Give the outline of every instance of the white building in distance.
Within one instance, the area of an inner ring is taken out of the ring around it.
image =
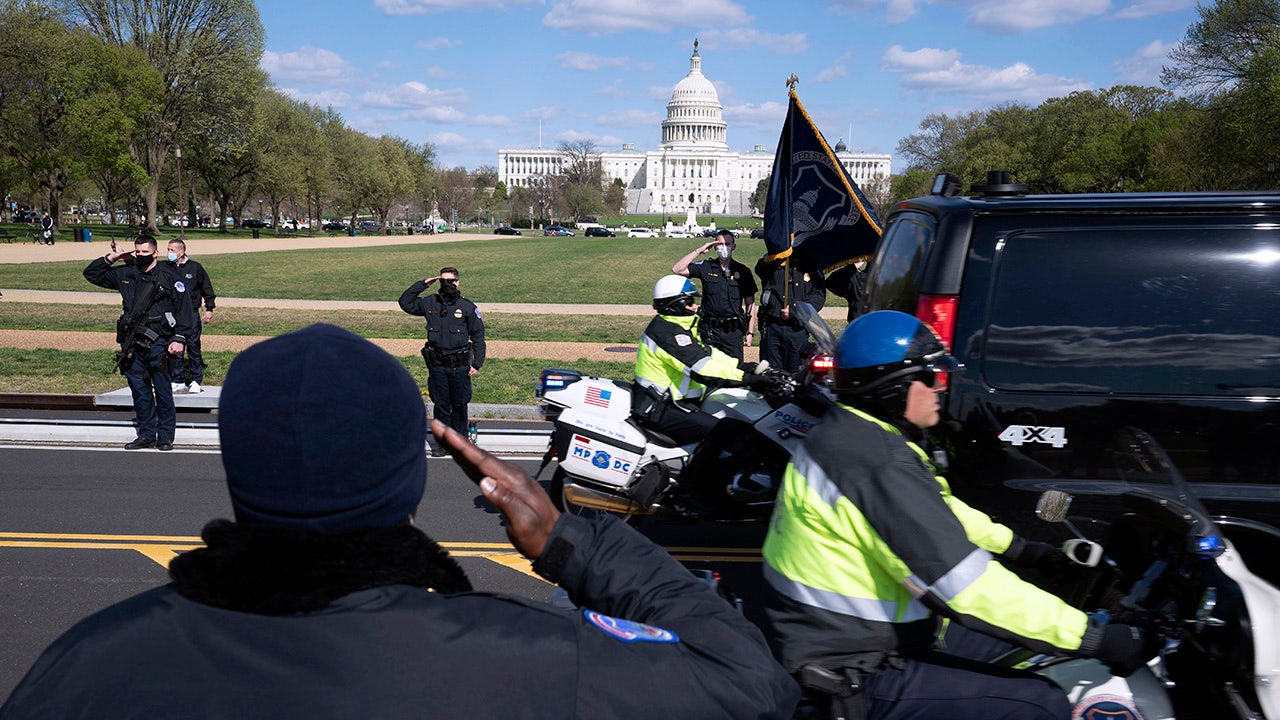
[[[775,155],[760,144],[745,154],[728,150],[727,128],[716,88],[703,74],[696,39],[688,75],[674,86],[661,129],[661,142],[657,150],[640,152],[629,142],[617,151],[598,154],[605,181],[621,180],[627,192],[627,214],[685,214],[689,209],[705,214],[750,215],[750,199],[760,180],[770,175]],[[498,150],[498,179],[509,188],[534,186],[543,182],[546,175],[559,175],[568,161],[558,149],[536,148]],[[842,138],[832,149],[855,182],[864,189],[890,180],[891,155],[849,152]]]

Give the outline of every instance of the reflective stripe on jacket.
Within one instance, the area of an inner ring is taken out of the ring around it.
[[[937,615],[953,618],[970,628],[1043,652],[1072,653],[1097,642],[1092,636],[1086,644],[1087,616],[1057,597],[1021,580],[992,557],[1009,549],[1014,533],[952,496],[945,480],[937,476],[922,449],[907,440],[891,425],[842,404],[813,431],[788,465],[763,550],[766,578],[773,591],[765,615],[775,650],[788,670],[818,659],[829,666],[876,666],[887,655],[925,649],[936,639]]]
[[[706,386],[697,378],[717,378],[737,382],[743,380],[744,374],[736,359],[715,348],[708,347],[699,339],[696,330],[698,316],[674,316],[658,315],[653,318],[640,338],[634,373],[636,383],[670,395],[672,400],[701,397]]]

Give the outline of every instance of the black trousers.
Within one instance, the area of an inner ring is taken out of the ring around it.
[[[784,370],[793,374],[798,371],[800,360],[800,350],[808,340],[808,333],[806,329],[794,326],[789,323],[770,323],[763,324],[760,349],[761,360],[767,361],[771,367]]]
[[[428,365],[428,392],[433,405],[433,417],[465,436],[467,432],[468,418],[468,405],[472,396],[472,386],[469,372],[470,368],[467,364],[456,367],[439,364]]]
[[[1031,672],[991,665],[987,662],[1013,647],[1004,642],[950,623],[946,633],[946,651],[915,655],[896,665],[886,665],[870,674],[866,682],[866,706],[868,720],[896,720],[937,718],[951,720],[1066,720],[1071,717],[1071,708],[1065,692],[1052,681]]]
[[[720,421],[713,416],[699,411],[686,412],[668,402],[663,407],[659,414],[639,418],[640,424],[663,434],[682,445],[697,443],[707,437]]]
[[[712,327],[704,324],[699,325],[701,338],[706,345],[716,348],[742,362],[744,355],[744,349],[743,344],[744,334],[740,327],[730,330]]]
[[[204,364],[201,349],[201,339],[202,323],[197,310],[197,318],[194,328],[194,332],[188,337],[184,352],[181,368],[175,371],[173,381],[181,383],[194,382],[203,385],[203,376]]]

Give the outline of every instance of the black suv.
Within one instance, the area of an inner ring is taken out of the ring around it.
[[[1072,493],[1086,516],[1101,518],[1116,510],[1106,498],[1118,476],[1106,451],[1119,427],[1136,425],[1155,436],[1212,511],[1280,528],[1280,193],[1113,194],[1030,196],[995,173],[969,197],[955,196],[960,183],[949,175],[938,176],[932,195],[900,203],[890,215],[869,272],[859,311],[891,309],[912,314],[931,324],[966,368],[950,376],[943,400],[944,422],[934,432],[949,453],[951,485],[958,496],[1026,532],[1036,492],[1053,486]]]

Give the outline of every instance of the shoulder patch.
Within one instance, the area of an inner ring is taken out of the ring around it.
[[[478,318],[482,317],[478,307],[474,307],[474,315]]]
[[[678,334],[674,336],[675,342],[682,347],[691,345],[694,342],[690,335],[686,334]]]
[[[661,628],[627,620],[608,616],[592,610],[584,610],[583,614],[586,620],[606,634],[624,643],[648,642],[669,644],[678,643],[679,639],[675,633]]]
[[[174,289],[180,293],[185,292],[186,288],[185,284],[181,281],[177,281],[174,285]]]

